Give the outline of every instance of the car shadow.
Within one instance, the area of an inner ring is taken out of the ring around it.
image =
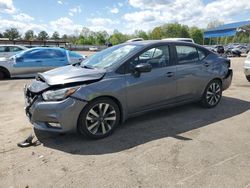
[[[47,147],[73,154],[82,155],[96,155],[119,152],[124,150],[129,149],[148,142],[167,137],[172,137],[180,140],[187,141],[194,139],[181,136],[180,134],[199,128],[210,125],[215,122],[230,118],[237,115],[245,112],[250,109],[250,102],[234,98],[227,97],[223,97],[220,104],[215,108],[209,109],[205,109],[196,104],[190,104],[169,109],[156,111],[137,117],[128,120],[123,124],[110,136],[106,138],[98,140],[90,140],[77,134],[62,134],[64,135],[39,131],[35,131],[38,140],[43,143],[44,147]]]

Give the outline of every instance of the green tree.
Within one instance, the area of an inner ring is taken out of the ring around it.
[[[135,37],[142,38],[145,40],[148,40],[149,38],[146,32],[142,30],[136,30],[135,33]]]
[[[13,40],[19,38],[20,38],[21,35],[20,35],[19,31],[15,28],[9,28],[11,29],[7,29],[3,34],[5,38],[9,38],[9,40]]]
[[[25,37],[24,35],[25,40],[31,40],[35,39],[35,35],[33,30],[29,30],[25,32]]]
[[[56,30],[52,35],[51,39],[56,40],[60,39],[60,36],[58,32]]]
[[[194,43],[203,44],[203,31],[197,27],[191,27],[189,30],[190,37],[196,42]]]
[[[62,37],[63,40],[66,41],[67,41],[68,37],[67,34],[64,34]]]
[[[105,31],[101,31],[103,32],[97,32],[96,35],[96,39],[95,43],[98,45],[104,45],[108,37],[108,33]]]
[[[110,36],[109,41],[114,45],[116,45],[124,42],[128,40],[129,37],[128,36],[121,33],[117,30],[114,30],[113,35]]]
[[[162,28],[160,27],[155,27],[150,34],[150,38],[153,39],[161,39],[162,37]]]
[[[38,35],[38,39],[41,40],[45,40],[49,39],[49,36],[47,32],[45,31],[41,31]]]
[[[162,27],[162,31],[163,37],[168,38],[189,38],[190,36],[188,30],[188,26],[182,25],[178,23],[174,23],[170,24],[164,24]]]
[[[3,38],[4,37],[2,33],[0,33],[0,38]]]

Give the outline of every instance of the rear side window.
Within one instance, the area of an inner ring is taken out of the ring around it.
[[[48,50],[42,50],[38,49],[40,50],[34,50],[27,52],[24,56],[24,58],[37,59],[50,58],[50,54],[46,51]]]
[[[64,51],[60,50],[52,49],[51,50],[47,50],[48,53],[50,58],[60,58],[65,57],[65,55]]]
[[[69,57],[72,58],[81,58],[83,57],[79,54],[71,51],[69,51]]]
[[[58,58],[65,57],[65,56],[64,52],[60,50],[48,49],[36,49],[38,50],[34,50],[27,52],[24,56],[24,58],[30,58],[39,59],[54,58]]]
[[[191,63],[195,62],[199,60],[199,58],[196,48],[191,46],[176,46],[176,50],[178,59],[178,63],[180,64]]]
[[[17,52],[23,50],[21,48],[17,47],[10,47],[10,51],[13,52]]]

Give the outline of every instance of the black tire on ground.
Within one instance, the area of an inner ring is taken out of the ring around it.
[[[246,78],[250,83],[250,76],[248,76],[250,75],[246,76]]]
[[[108,136],[114,132],[115,128],[119,125],[120,121],[120,110],[118,106],[112,99],[108,98],[104,97],[106,98],[99,98],[88,103],[81,112],[78,119],[78,123],[77,128],[79,133],[84,136],[87,136],[88,138],[97,139],[103,138]]]
[[[3,80],[5,77],[5,75],[3,71],[1,69],[0,72],[0,80]]]
[[[216,79],[211,81],[210,81],[207,86],[203,94],[201,102],[201,105],[206,108],[212,108],[216,106],[220,101],[222,96],[222,85],[220,80]]]
[[[8,71],[9,70],[7,70],[4,68],[0,67],[0,80],[2,80],[10,77],[10,75]]]

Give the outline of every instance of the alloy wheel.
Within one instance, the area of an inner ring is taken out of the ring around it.
[[[219,84],[219,83],[214,82],[208,87],[207,91],[206,96],[207,103],[212,106],[216,105],[219,101],[221,97],[221,88]]]
[[[117,119],[117,115],[115,109],[111,104],[103,103],[98,103],[89,110],[86,117],[86,126],[89,132],[94,135],[103,135],[107,133],[112,129],[115,124]]]

